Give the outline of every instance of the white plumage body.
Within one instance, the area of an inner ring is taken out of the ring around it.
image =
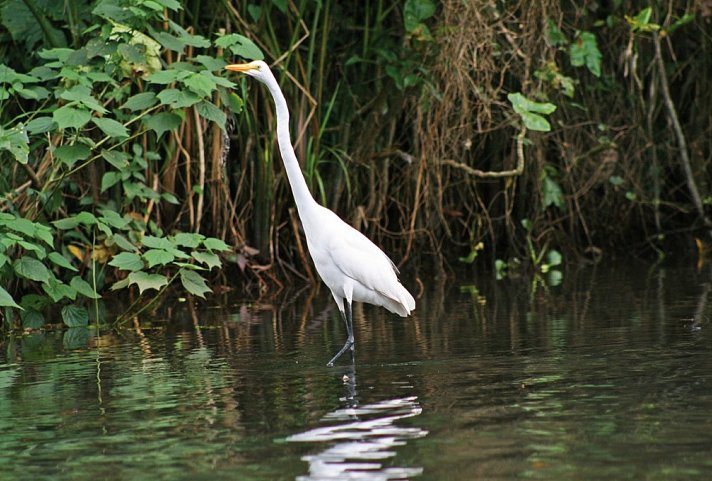
[[[397,278],[397,269],[385,253],[361,233],[346,223],[333,212],[317,203],[309,191],[292,146],[289,131],[289,113],[285,99],[269,67],[263,61],[256,61],[246,64],[227,65],[226,69],[245,73],[264,83],[271,92],[276,107],[278,143],[284,166],[307,240],[307,246],[320,277],[330,290],[346,323],[348,334],[347,342],[327,365],[331,365],[340,355],[354,344],[351,305],[353,301],[374,304],[405,317],[415,308],[415,300]]]

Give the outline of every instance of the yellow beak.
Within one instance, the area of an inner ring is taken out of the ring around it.
[[[256,68],[256,66],[250,63],[245,63],[247,64],[234,64],[228,65],[224,68],[227,70],[241,72],[248,72],[246,71],[252,70]]]

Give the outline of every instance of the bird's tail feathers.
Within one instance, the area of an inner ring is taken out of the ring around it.
[[[411,311],[415,309],[415,300],[408,290],[399,283],[398,285],[399,289],[398,291],[389,296],[384,296],[384,300],[383,305],[386,309],[403,317],[407,317]]]

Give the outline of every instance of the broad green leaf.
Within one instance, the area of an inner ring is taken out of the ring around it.
[[[25,241],[20,239],[17,244],[29,252],[35,252],[36,256],[39,260],[43,260],[46,256],[46,250],[39,245],[32,242]]]
[[[188,89],[202,97],[209,97],[217,87],[216,82],[201,72],[201,73],[191,73],[183,82]]]
[[[113,291],[125,288],[129,286],[129,281],[128,277],[126,278],[118,281],[113,284],[110,289]]]
[[[197,105],[197,110],[200,115],[205,118],[216,123],[224,132],[227,118],[225,113],[220,109],[210,102],[204,101]]]
[[[79,225],[79,222],[74,215],[73,217],[69,217],[64,219],[60,219],[52,222],[55,227],[61,230],[67,230],[75,228]]]
[[[88,319],[89,321],[88,313],[84,307],[72,305],[71,304],[66,306],[61,310],[61,314],[64,324],[70,327],[79,327],[88,325]]]
[[[197,248],[202,240],[206,238],[204,235],[197,233],[186,233],[182,232],[177,234],[173,237],[175,244],[181,246],[191,248]]]
[[[162,6],[174,11],[178,11],[182,9],[181,3],[177,0],[155,0],[158,4],[163,5]]]
[[[102,216],[99,220],[105,223],[114,228],[119,229],[124,229],[131,221],[130,219],[123,217],[118,213],[110,209],[102,209],[100,211]]]
[[[158,237],[149,235],[145,235],[141,240],[142,245],[149,248],[157,249],[161,249],[168,250],[175,247],[173,242],[166,238],[162,237]]]
[[[97,219],[91,212],[83,211],[78,213],[75,217],[78,222],[88,226],[95,225],[97,224]]]
[[[565,203],[563,193],[559,184],[546,174],[542,178],[543,203],[545,208],[551,205],[554,205],[561,210],[565,208]]]
[[[76,85],[60,94],[60,98],[70,101],[76,102],[89,108],[90,109],[102,114],[108,113],[107,110],[92,96],[90,87],[82,85]]]
[[[48,282],[42,283],[43,290],[49,295],[53,302],[57,303],[58,302],[65,298],[72,300],[76,300],[76,290],[70,286],[59,281],[54,278],[50,278]]]
[[[162,249],[150,249],[143,254],[143,258],[147,261],[149,269],[157,265],[165,265],[171,262],[175,259],[174,255],[167,251]]]
[[[125,169],[129,166],[129,156],[124,152],[113,150],[102,150],[101,155],[104,159],[117,169],[121,171]]]
[[[112,138],[125,138],[129,136],[129,132],[127,128],[122,124],[116,120],[104,117],[100,118],[96,117],[91,120],[97,126],[108,136]]]
[[[70,286],[75,289],[77,293],[81,294],[86,297],[92,299],[98,299],[102,297],[100,296],[90,284],[80,277],[75,275],[70,282]]]
[[[36,229],[35,224],[31,221],[27,219],[23,218],[18,218],[11,215],[9,219],[0,219],[0,224],[16,232],[20,232],[28,237],[34,237]]]
[[[86,160],[89,156],[91,152],[89,147],[80,143],[76,143],[71,145],[63,145],[54,149],[54,156],[70,168],[79,160]]]
[[[233,249],[223,241],[219,239],[213,238],[206,238],[203,242],[203,244],[207,249],[221,251],[230,251]]]
[[[123,270],[134,271],[138,271],[142,270],[145,266],[143,261],[139,255],[134,253],[128,252],[123,252],[114,256],[108,264]]]
[[[569,42],[565,35],[558,27],[556,23],[550,17],[547,21],[548,30],[547,31],[547,35],[549,42],[553,46],[565,45]]]
[[[220,267],[221,263],[220,258],[216,254],[209,252],[205,252],[195,251],[190,255],[199,262],[208,266],[209,270],[215,267]]]
[[[547,102],[545,103],[536,102],[529,99],[520,93],[510,93],[507,97],[514,109],[517,113],[528,112],[550,114],[556,110],[556,105]]]
[[[576,67],[585,65],[594,76],[600,77],[600,64],[602,55],[598,48],[596,38],[594,34],[590,32],[583,32],[571,43],[569,52],[571,65]]]
[[[101,191],[102,193],[117,183],[122,180],[122,173],[114,171],[110,171],[105,173],[102,177],[101,186]]]
[[[144,118],[144,123],[147,128],[156,132],[158,139],[166,132],[178,128],[182,122],[181,117],[176,114],[167,112],[162,112],[145,119]]]
[[[525,125],[527,129],[536,131],[540,131],[547,132],[551,130],[551,125],[545,118],[540,115],[529,112],[522,112],[520,114]]]
[[[264,55],[257,45],[248,38],[238,34],[228,34],[219,37],[214,43],[218,47],[228,49],[235,55],[237,55],[247,59],[258,60],[264,60]]]
[[[164,48],[180,53],[182,53],[186,46],[186,42],[182,39],[174,36],[164,31],[152,31],[151,33],[152,37],[156,39]]]
[[[47,257],[51,261],[55,264],[66,269],[77,272],[79,270],[71,264],[63,255],[58,252],[50,252]]]
[[[25,127],[21,123],[15,127],[7,130],[0,127],[0,151],[5,150],[9,151],[19,163],[25,164],[28,162],[29,148],[29,141]]]
[[[0,285],[0,306],[5,307],[11,307],[15,308],[22,309],[14,300],[10,294]]]
[[[50,272],[43,263],[29,256],[24,256],[12,263],[14,271],[21,277],[35,281],[42,282],[47,282],[52,277]]]
[[[79,109],[69,106],[64,106],[52,112],[54,113],[52,117],[54,121],[60,129],[72,128],[79,129],[83,127],[91,118],[91,113],[84,109]]]
[[[160,84],[164,85],[172,83],[178,81],[181,76],[181,71],[174,69],[168,69],[155,72],[148,76],[146,80],[150,83]]]
[[[406,0],[404,6],[403,11],[404,23],[406,31],[411,33],[416,30],[423,21],[433,16],[436,10],[436,4],[434,0]]]
[[[201,64],[209,71],[222,71],[227,63],[221,58],[217,58],[205,55],[196,55],[195,60]]]
[[[34,119],[27,123],[26,128],[28,133],[32,134],[36,134],[48,132],[57,128],[57,126],[52,117],[45,116],[43,117],[38,117]]]
[[[129,98],[121,107],[132,111],[140,111],[145,110],[155,105],[158,101],[154,92],[144,92],[135,95]]]
[[[45,320],[43,314],[36,310],[32,309],[28,309],[21,312],[20,317],[22,321],[22,325],[24,329],[36,329],[40,328],[45,324]]]
[[[131,273],[128,275],[129,285],[136,284],[138,287],[141,294],[146,290],[151,289],[159,290],[168,283],[168,279],[166,276],[158,274],[150,274],[143,271],[136,271]]]
[[[158,94],[157,97],[163,105],[168,105],[174,109],[178,109],[191,106],[201,101],[201,97],[194,93],[194,92],[176,89],[165,89]]]
[[[206,284],[206,281],[201,275],[194,271],[182,268],[179,271],[180,279],[183,287],[190,293],[205,299],[205,292],[213,292]]]

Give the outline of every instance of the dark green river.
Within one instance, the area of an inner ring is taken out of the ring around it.
[[[178,302],[126,330],[53,330],[0,339],[0,480],[31,480],[217,480],[553,480],[712,480],[712,315],[710,271],[659,268],[616,271],[590,268],[565,273],[563,285],[554,288],[530,280],[502,281],[479,277],[427,281],[413,318],[403,319],[371,306],[355,307],[356,352],[354,362],[345,354],[334,369],[324,365],[345,341],[345,329],[327,289],[287,293],[270,304],[214,295],[206,306]]]

